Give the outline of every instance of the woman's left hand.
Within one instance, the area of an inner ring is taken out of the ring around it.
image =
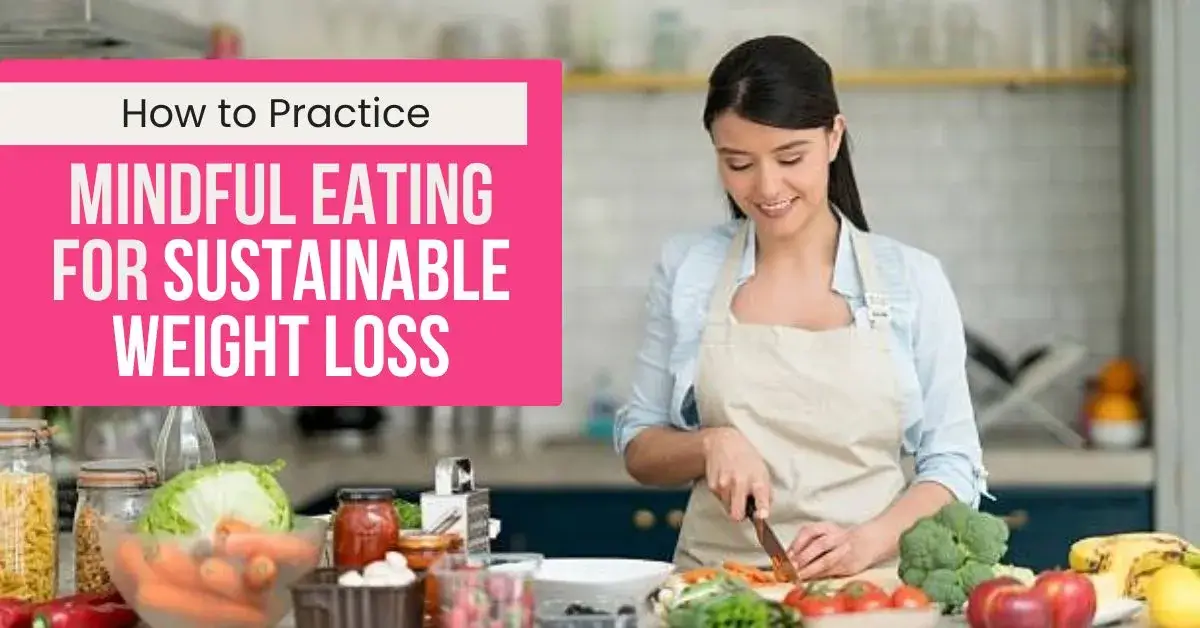
[[[886,535],[881,534],[869,523],[849,528],[832,523],[817,523],[803,527],[789,548],[788,553],[797,570],[799,579],[805,581],[818,579],[854,576],[870,568],[887,553]]]

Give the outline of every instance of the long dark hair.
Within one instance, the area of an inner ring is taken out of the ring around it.
[[[803,42],[787,36],[767,36],[746,41],[731,50],[717,63],[710,76],[703,120],[704,128],[711,133],[713,121],[719,115],[729,110],[752,122],[783,129],[830,129],[840,111],[831,69],[827,62]],[[829,171],[828,198],[848,220],[863,231],[869,230],[850,159],[849,135],[846,131]],[[746,218],[732,197],[727,194],[732,217]]]

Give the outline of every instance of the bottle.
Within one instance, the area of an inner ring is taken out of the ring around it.
[[[1116,12],[1110,0],[1099,0],[1096,14],[1089,28],[1087,53],[1088,61],[1092,66],[1105,67],[1119,64],[1124,61],[1122,37]]]
[[[620,401],[613,388],[612,376],[606,371],[602,371],[597,375],[587,409],[587,434],[594,438],[606,439],[611,438],[614,427],[616,415],[621,405]]]
[[[187,470],[216,463],[215,445],[200,408],[191,406],[170,407],[158,437],[155,453],[155,462],[163,479],[167,480]]]

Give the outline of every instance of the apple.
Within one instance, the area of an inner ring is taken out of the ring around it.
[[[1053,621],[1053,612],[1048,600],[1037,590],[1018,585],[1014,587],[1002,587],[994,593],[991,602],[991,611],[987,618],[989,628],[1060,628]]]
[[[1006,588],[1023,586],[1018,580],[1008,577],[1001,577],[982,582],[971,591],[966,607],[966,618],[970,628],[987,628],[988,624],[987,619],[995,593]]]
[[[999,578],[982,583],[973,590],[967,604],[967,619],[971,628],[1059,628],[1052,623],[1053,615],[1049,602],[1040,591],[1025,586],[1015,579],[1009,578]]]
[[[1092,626],[1097,609],[1097,595],[1093,583],[1085,575],[1067,571],[1049,571],[1039,575],[1032,588],[1038,592],[1048,601],[1053,613],[1054,628],[1088,628]]]

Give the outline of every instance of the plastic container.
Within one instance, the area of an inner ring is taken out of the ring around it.
[[[159,483],[157,471],[152,462],[140,460],[106,460],[83,463],[77,481],[78,500],[75,510],[73,529],[75,544],[75,579],[77,592],[101,594],[115,590],[104,564],[99,532],[106,521],[133,523],[142,513]]]
[[[369,628],[376,627],[403,628],[420,628],[423,624],[425,593],[423,577],[404,587],[344,587],[337,584],[338,570],[329,568],[315,570],[291,587],[295,628]]]
[[[541,554],[493,554],[486,556],[471,556],[461,553],[444,555],[429,571],[436,584],[441,625],[450,628],[490,628],[496,624],[509,628],[530,628],[534,625],[535,603],[533,588],[534,578],[544,559]]]
[[[51,433],[45,421],[32,419],[0,419],[0,596],[35,603],[48,601],[56,598],[58,553],[58,522],[57,483],[53,474],[53,459],[51,451]]]

